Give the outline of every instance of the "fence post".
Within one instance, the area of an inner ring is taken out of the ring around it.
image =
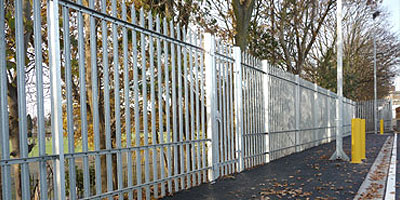
[[[53,139],[54,154],[58,155],[58,159],[55,160],[54,168],[55,174],[55,178],[54,182],[55,184],[54,189],[55,199],[65,200],[65,176],[64,155],[63,136],[62,113],[62,107],[61,84],[59,80],[61,80],[61,70],[59,34],[59,21],[58,0],[48,0],[48,4],[49,34],[49,53],[50,57],[49,61],[50,65],[50,76],[51,98],[52,131]]]
[[[331,115],[330,111],[331,107],[330,106],[330,101],[331,95],[330,97],[330,92],[329,90],[325,90],[326,94],[326,99],[327,115],[327,119],[326,117],[327,123],[327,130],[326,128],[327,132],[327,136],[328,136],[326,141],[324,142],[329,143],[331,140],[331,122],[330,113]]]
[[[267,60],[263,60],[262,63],[262,69],[266,72],[265,77],[264,86],[263,84],[264,90],[263,94],[264,96],[265,117],[265,121],[264,123],[266,135],[264,144],[265,142],[266,147],[265,147],[267,152],[265,152],[266,157],[266,161],[267,163],[270,162],[270,156],[271,158],[270,151],[270,143],[269,136],[270,138],[269,131],[270,133],[269,118],[269,105],[270,101],[269,74],[269,65]]]
[[[298,140],[299,136],[298,137],[300,126],[299,128],[300,124],[300,80],[299,75],[295,75],[295,83],[296,81],[295,90],[295,152],[298,152],[299,150],[299,148],[298,144],[299,144]]]
[[[389,104],[390,102],[389,109],[390,114],[389,112],[390,121],[389,126],[389,131],[393,131],[393,123],[392,125],[393,121],[393,112],[392,108],[393,102],[392,95],[390,95],[390,99],[389,102],[390,100]]]
[[[313,114],[313,118],[314,134],[315,138],[313,146],[317,146],[319,142],[320,138],[319,137],[319,130],[317,126],[318,121],[317,118],[317,106],[319,106],[319,103],[317,103],[318,97],[318,86],[315,82],[314,84],[314,95]]]
[[[235,84],[235,101],[236,115],[235,115],[237,131],[237,139],[236,143],[237,147],[237,156],[239,161],[238,164],[238,171],[240,172],[244,170],[244,166],[243,137],[243,106],[242,87],[242,83],[241,56],[241,52],[240,47],[235,46],[234,48],[233,46],[233,56],[235,60],[234,66]]]
[[[214,36],[209,33],[205,33],[204,38],[204,44],[205,56],[204,61],[206,73],[205,75],[206,91],[207,128],[207,138],[211,140],[211,146],[207,144],[208,160],[208,164],[211,164],[211,168],[208,172],[208,179],[211,183],[219,177],[218,160],[219,160],[218,149],[218,137],[216,128],[216,105],[215,107],[216,99],[216,80],[215,55],[215,40]]]

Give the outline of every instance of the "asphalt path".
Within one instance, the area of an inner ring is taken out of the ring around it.
[[[321,145],[271,162],[262,166],[223,178],[217,180],[215,184],[205,184],[183,191],[176,193],[172,196],[166,197],[163,199],[180,199],[184,200],[189,199],[193,200],[198,199],[207,200],[222,199],[220,200],[233,199],[353,199],[386,139],[388,135],[378,135],[368,134],[366,140],[366,151],[367,159],[361,164],[353,164],[349,162],[339,161],[330,161],[329,158],[335,150],[335,142]],[[343,146],[346,153],[350,156],[351,137],[345,137]],[[399,178],[397,178],[397,188],[399,185]],[[399,199],[399,192],[397,192],[397,199]]]

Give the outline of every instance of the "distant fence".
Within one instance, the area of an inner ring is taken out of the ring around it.
[[[90,0],[88,6],[68,0],[33,1],[33,12],[23,13],[21,1],[17,0],[15,7],[4,7],[4,1],[0,0],[0,103],[1,199],[58,199],[125,198],[130,199],[157,198],[263,164],[286,155],[304,150],[335,139],[336,121],[336,94],[241,52],[239,48],[224,43],[210,35],[191,31],[142,11],[136,14],[134,7],[122,3]],[[350,123],[355,111],[355,103],[344,98],[343,119],[344,135],[351,135]],[[25,14],[33,19],[33,26],[23,26],[28,20],[24,19]],[[11,19],[4,13],[15,13],[15,18]],[[15,19],[15,26],[3,25]],[[29,62],[35,68],[27,68],[25,61]],[[51,129],[51,135],[45,132]]]
[[[270,141],[270,153],[271,159],[277,158],[315,146],[324,143],[332,141],[336,135],[336,94],[298,77],[271,66],[267,65],[266,70],[268,74],[269,100],[269,130],[268,130]],[[343,123],[343,136],[351,135],[351,119],[353,116],[355,103],[347,99],[343,99],[343,106],[344,116]]]
[[[380,120],[383,119],[384,121],[384,131],[392,131],[393,127],[392,123],[393,119],[392,103],[390,99],[378,99],[377,102],[377,116],[376,120],[377,130],[379,133],[380,129]],[[359,119],[360,118],[366,119],[366,131],[369,132],[374,132],[374,100],[368,100],[370,101],[357,102],[356,111],[356,115]]]
[[[274,159],[324,143],[332,141],[336,135],[336,94],[320,87],[299,77],[272,66],[265,62],[262,65],[258,60],[245,55],[245,60],[250,59],[250,64],[242,62],[242,67],[243,91],[241,95],[243,99],[244,126],[243,137],[245,141],[245,146],[253,146],[255,141],[261,142],[262,148],[253,150],[245,150],[244,158],[256,156],[261,157],[268,154],[268,159]],[[355,102],[344,98],[343,102],[344,112],[343,126],[344,136],[351,135],[351,118],[353,118],[355,106]],[[254,105],[251,102],[259,102]],[[250,129],[254,126],[256,130]]]

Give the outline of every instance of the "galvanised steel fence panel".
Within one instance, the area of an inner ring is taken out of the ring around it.
[[[61,100],[60,83],[56,81],[60,79],[59,66],[55,66],[49,71],[40,69],[33,71],[28,69],[33,65],[49,66],[49,63],[55,63],[59,58],[59,51],[55,48],[46,47],[46,59],[42,58],[41,24],[39,12],[41,5],[41,1],[32,1],[34,22],[25,33],[25,27],[27,11],[22,8],[22,1],[16,1],[11,5],[5,5],[5,1],[0,1],[0,72],[0,107],[1,163],[1,199],[12,199],[17,197],[21,199],[31,199],[35,194],[31,189],[31,183],[40,185],[43,190],[39,190],[43,199],[47,199],[48,195],[52,197],[58,193],[57,197],[62,196],[64,190],[60,187],[55,190],[48,190],[53,184],[52,179],[63,182],[64,174],[57,172],[49,172],[46,167],[51,166],[56,169],[64,169],[64,163],[56,160],[56,158],[63,158],[63,144],[59,144],[62,133],[60,129],[61,111],[59,106],[53,104],[46,107],[54,113],[52,116],[53,128],[51,132],[53,148],[53,152],[46,153],[44,115],[44,105],[43,89],[51,93],[51,100]],[[42,120],[37,124],[34,132],[32,117],[28,115],[27,107],[28,103],[40,104],[29,108],[36,112],[37,119]],[[53,34],[59,25],[57,18],[48,19],[48,26],[45,31]],[[40,173],[40,183],[29,180],[32,173]],[[57,6],[50,2],[47,10],[49,14],[57,12]],[[54,34],[47,41],[52,44],[57,45],[58,35]],[[31,77],[31,81],[37,81],[36,85],[26,86],[26,76]],[[47,80],[52,80],[49,85],[51,90],[43,87],[43,80],[45,76]],[[36,153],[31,155],[32,148],[37,145]],[[32,94],[32,88],[36,88],[36,93]],[[35,95],[35,102],[30,98]],[[30,41],[28,36],[35,38]]]
[[[237,172],[237,168],[238,158],[235,152],[237,151],[235,142],[236,142],[237,133],[236,131],[233,114],[235,113],[234,108],[234,78],[233,74],[235,61],[233,57],[233,47],[220,41],[217,41],[215,46],[214,59],[216,71],[216,89],[215,87],[216,97],[215,101],[216,107],[218,125],[217,133],[218,131],[218,142],[213,141],[213,145],[217,145],[219,157],[216,164],[219,171],[218,175],[223,176]]]
[[[250,55],[245,53],[241,54],[241,61],[242,87],[243,117],[243,141],[244,145],[242,146],[243,156],[244,168],[250,168],[267,162],[267,156],[268,151],[266,142],[267,138],[266,123],[266,112],[265,101],[268,93],[264,93],[266,85],[266,71],[264,71],[261,61]]]
[[[366,132],[369,132],[374,131],[374,112],[373,114],[374,108],[374,102],[373,100],[371,101],[357,102],[357,108],[356,115],[359,119],[360,118],[366,119]]]
[[[43,199],[86,199],[97,198],[144,199],[157,198],[268,162],[274,159],[330,141],[335,137],[335,94],[296,76],[269,65],[231,45],[215,39],[211,34],[202,34],[136,8],[124,1],[89,0],[87,4],[80,0],[72,1],[66,0],[32,1],[32,12],[22,10],[22,0],[16,0],[13,6],[5,5],[5,0],[0,0],[0,134],[1,198],[6,199],[28,199],[36,197]],[[345,99],[344,118],[345,134],[350,134],[350,122],[354,112],[354,102]],[[389,115],[384,105],[380,115],[384,117]],[[9,26],[10,19],[15,20],[15,26]],[[5,13],[15,13],[11,17]]]
[[[21,198],[26,200],[36,195],[42,199],[62,199],[66,197],[76,199],[116,197],[132,199],[159,197],[208,181],[207,172],[211,164],[206,161],[208,141],[206,132],[204,51],[202,47],[203,35],[193,31],[188,31],[175,24],[143,12],[136,13],[135,8],[122,2],[89,1],[89,5],[82,5],[82,1],[45,1],[33,0],[33,27],[25,32],[20,0],[15,3],[16,34],[14,47],[5,42],[5,34],[11,27],[5,28],[5,14],[14,7],[4,7],[4,1],[0,1],[0,18],[1,30],[0,55],[3,59],[0,66],[1,106],[1,194],[3,199]],[[232,61],[219,71],[225,80],[221,90],[225,92],[225,111],[223,123],[227,125],[223,137],[228,130],[233,134],[233,82]],[[15,73],[11,73],[16,79],[15,88],[7,84],[8,78],[6,50],[15,49]],[[23,46],[26,33],[32,31],[34,41],[27,41],[29,48]],[[14,105],[7,102],[8,93],[16,91]],[[29,96],[33,92],[33,107],[25,101],[25,92]],[[227,149],[226,157],[234,159],[235,149]],[[34,116],[34,128],[30,117],[9,118],[15,116],[26,116],[28,112]],[[26,83],[25,76],[35,79],[30,84]],[[224,47],[226,55],[232,48]],[[227,173],[235,172],[231,165]],[[24,57],[32,49],[31,56]],[[30,65],[23,63],[28,58]],[[34,66],[33,71],[25,66]]]
[[[323,143],[327,142],[327,130],[329,129],[328,124],[328,119],[327,115],[328,113],[326,108],[328,108],[326,99],[332,97],[327,96],[326,91],[326,90],[320,87],[315,84],[314,87],[315,92],[314,93],[314,99],[315,103],[314,108],[315,115],[314,122],[316,130],[315,132],[316,136],[316,141],[315,145],[319,145]]]
[[[343,101],[343,136],[350,136],[351,134],[351,119],[354,118],[355,118],[356,114],[355,112],[356,106],[355,102],[351,101],[350,99],[344,98]]]
[[[329,127],[332,127],[327,130],[330,130],[330,135],[332,139],[335,139],[336,137],[336,125],[337,119],[336,106],[336,94],[330,91],[328,92],[331,95],[329,96],[334,96],[335,98],[328,98],[329,103],[328,104],[329,108],[327,112],[329,112],[330,118],[330,123]]]
[[[380,120],[383,119],[384,121],[384,131],[391,131],[392,129],[392,120],[393,116],[392,109],[392,102],[388,99],[378,99],[377,102],[377,119],[376,124],[377,122],[378,133],[380,130]],[[366,119],[366,131],[369,132],[373,132],[374,130],[374,103],[373,99],[368,101],[356,102],[356,117]]]
[[[78,152],[68,152],[67,158],[83,159],[83,190],[76,193],[78,198],[98,198],[111,197],[147,199],[153,196],[157,198],[208,181],[205,174],[209,167],[206,163],[205,143],[210,140],[205,136],[205,119],[204,66],[203,62],[204,50],[200,47],[203,39],[201,34],[190,30],[186,31],[173,23],[143,11],[136,13],[135,8],[122,2],[112,1],[110,5],[105,1],[90,1],[88,7],[80,2],[60,1],[59,3],[70,19],[63,17],[64,24],[70,24],[69,28],[65,26],[63,32],[69,31],[74,40],[78,41],[78,45],[70,48],[77,51],[80,70],[78,75],[80,79],[80,103],[82,130],[88,130],[82,133],[82,155]],[[77,185],[74,178],[70,178],[70,185]],[[78,27],[78,35],[74,33],[74,27]],[[65,51],[65,58],[71,56]],[[93,131],[92,137],[87,132]],[[84,69],[84,65],[92,67]],[[65,65],[66,71],[70,67]],[[88,101],[88,105],[81,103]]]
[[[317,105],[315,101],[316,100],[315,95],[315,88],[314,84],[304,80],[300,79],[299,83],[300,85],[299,90],[300,88],[300,116],[301,122],[300,120],[299,141],[299,149],[302,150],[312,147],[317,139],[316,136],[317,129],[315,129],[315,119],[316,107]]]
[[[383,119],[384,121],[384,131],[391,131],[393,128],[392,122],[393,120],[392,101],[389,99],[383,99],[379,100],[382,101],[377,105],[381,105],[378,108],[378,115],[379,119]]]
[[[206,52],[205,57],[207,100],[207,136],[212,139],[212,145],[207,147],[208,161],[213,168],[209,171],[209,180],[213,181],[219,177],[238,172],[243,171],[243,146],[243,133],[238,134],[244,130],[239,124],[244,124],[243,115],[244,106],[241,98],[235,98],[238,93],[238,85],[242,85],[241,72],[239,73],[241,63],[240,50],[236,49],[235,52],[233,47],[219,40],[207,33],[204,42]],[[243,108],[241,111],[238,111],[239,106]],[[241,116],[240,120],[237,116]]]
[[[268,84],[269,98],[269,120],[268,124],[269,128],[268,133],[270,143],[269,144],[270,159],[275,159],[289,153],[291,151],[296,147],[297,134],[296,127],[296,111],[295,107],[296,101],[296,79],[294,75],[272,66],[267,65],[267,69],[269,82]]]
[[[335,94],[312,83],[297,77],[272,66],[268,65],[268,80],[270,81],[268,85],[269,97],[268,123],[269,149],[270,159],[276,159],[292,153],[304,150],[333,140],[335,136],[336,112],[335,106],[336,102],[336,94]],[[345,107],[344,124],[345,135],[351,134],[350,129],[351,121],[354,111],[354,103],[347,99],[344,100]]]

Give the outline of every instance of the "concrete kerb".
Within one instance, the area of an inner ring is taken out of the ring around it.
[[[354,199],[356,200],[367,199],[383,199],[385,191],[385,187],[389,168],[390,157],[392,150],[394,137],[390,136],[386,140],[374,162],[367,175],[364,181],[360,187]]]

